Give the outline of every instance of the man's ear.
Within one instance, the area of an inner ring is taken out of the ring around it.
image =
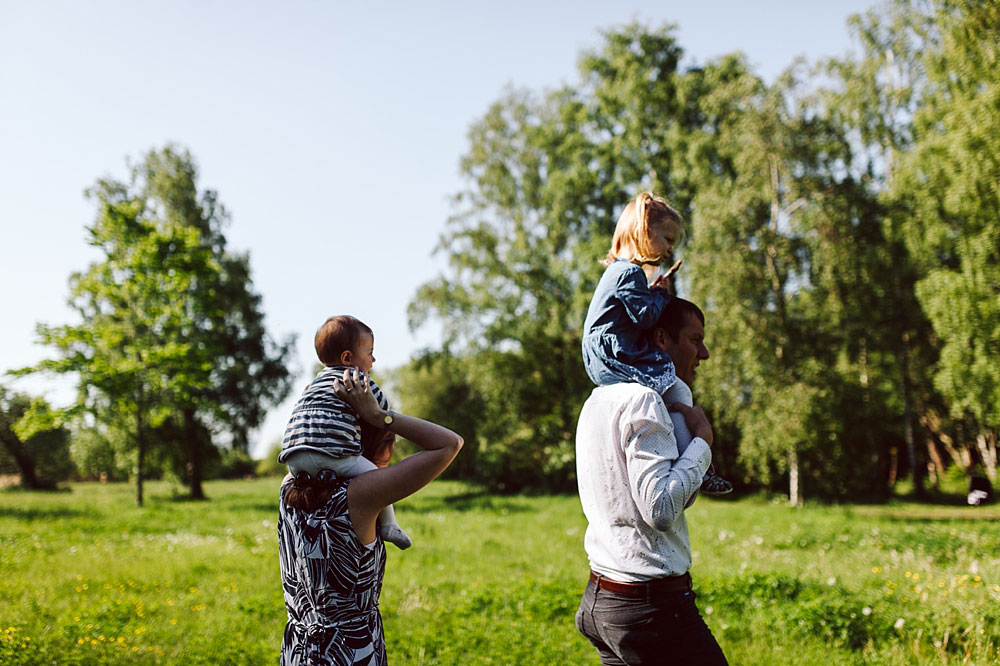
[[[652,332],[653,345],[662,350],[666,344],[667,335],[665,329],[661,328],[655,328]]]
[[[352,360],[353,356],[351,350],[344,350],[339,357],[340,365],[350,366],[353,364]]]

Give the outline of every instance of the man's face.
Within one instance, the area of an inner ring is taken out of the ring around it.
[[[703,324],[696,315],[688,314],[684,327],[679,331],[678,340],[674,340],[661,329],[657,333],[655,339],[658,347],[667,352],[671,357],[674,363],[677,376],[691,387],[695,379],[696,369],[700,362],[709,358],[709,352],[704,342],[705,333]]]

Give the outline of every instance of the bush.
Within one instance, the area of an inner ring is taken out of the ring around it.
[[[284,476],[287,472],[287,467],[277,462],[277,458],[281,448],[281,443],[279,440],[269,449],[267,455],[261,460],[256,461],[255,474],[260,477],[279,476]]]
[[[33,399],[26,395],[10,393],[0,388],[0,460],[0,470],[11,471],[16,468],[21,477],[22,486],[35,489],[54,489],[59,482],[69,479],[75,470],[70,454],[68,430],[58,423],[54,414],[42,399]]]
[[[217,461],[213,461],[208,471],[207,478],[230,479],[248,478],[256,475],[257,462],[247,452],[225,448]]]

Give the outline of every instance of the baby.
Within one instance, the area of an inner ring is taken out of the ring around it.
[[[325,468],[340,477],[354,477],[377,468],[375,464],[362,456],[361,431],[357,416],[346,402],[337,397],[333,389],[333,378],[341,378],[346,368],[357,368],[365,373],[370,371],[375,361],[373,332],[369,327],[354,317],[344,315],[331,317],[317,330],[314,343],[318,358],[325,366],[306,389],[295,406],[285,430],[278,462],[286,464],[293,477],[304,471],[314,478]],[[401,549],[411,547],[412,541],[396,522],[393,508],[390,504],[380,513],[377,523],[380,536]],[[379,387],[371,381],[372,393],[382,408],[388,410],[389,406]]]

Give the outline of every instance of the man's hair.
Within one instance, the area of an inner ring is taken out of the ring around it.
[[[365,324],[353,316],[346,315],[330,316],[317,331],[314,340],[315,349],[319,360],[326,366],[339,365],[342,352],[349,350],[353,352],[356,348],[363,334],[373,335],[372,330]]]
[[[647,334],[651,339],[656,329],[664,329],[668,336],[675,342],[679,341],[680,332],[685,326],[691,316],[696,316],[704,327],[705,320],[704,314],[698,306],[691,302],[674,296],[667,304],[655,324],[649,329]]]

